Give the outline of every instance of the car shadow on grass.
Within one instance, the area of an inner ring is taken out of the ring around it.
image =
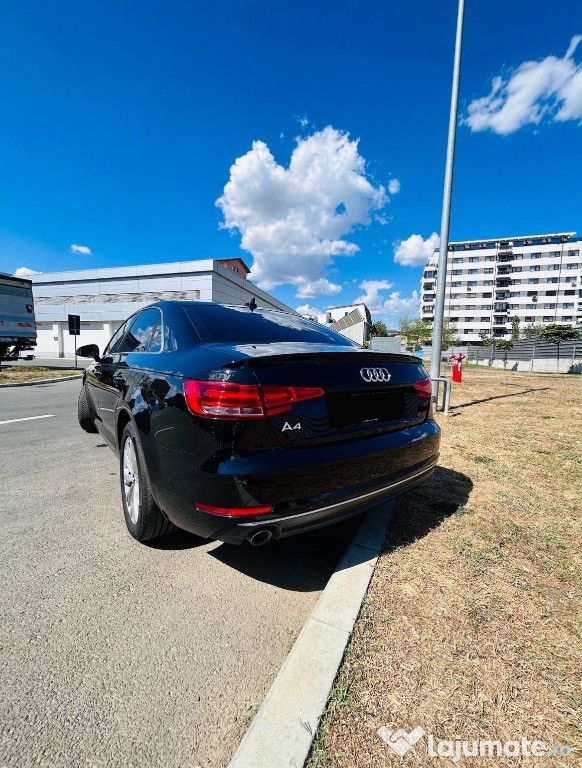
[[[346,521],[303,534],[279,540],[273,540],[264,546],[252,547],[246,542],[239,546],[210,541],[180,530],[147,544],[153,548],[168,550],[188,549],[210,544],[214,546],[208,550],[207,555],[251,578],[290,591],[310,592],[323,590],[357,531],[363,516],[359,515]],[[471,479],[458,472],[438,466],[432,476],[416,489],[401,497],[392,515],[389,532],[385,545],[385,552],[406,545],[425,535],[449,516],[463,508],[473,487]],[[358,547],[348,567],[356,565],[359,557],[364,561],[370,559],[370,551],[364,547]]]
[[[473,482],[468,476],[454,470],[439,466],[428,480],[400,498],[391,519],[389,530],[384,547],[384,552],[389,552],[401,547],[406,546],[423,537],[453,514],[463,514],[473,487]]]
[[[450,411],[454,411],[460,409],[495,400],[518,396],[532,392],[546,391],[550,389],[549,387],[545,387],[541,388],[532,388],[517,392],[513,392],[508,394],[498,395],[471,401],[457,405],[450,406]]]

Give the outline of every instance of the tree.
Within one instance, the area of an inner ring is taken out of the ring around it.
[[[431,333],[431,329],[428,321],[422,319],[407,317],[400,318],[399,324],[400,332],[405,339],[407,349],[413,351],[424,344],[430,339]]]
[[[524,338],[530,339],[535,336],[539,336],[539,333],[543,326],[539,324],[535,325],[531,324],[524,329],[523,334]]]
[[[507,362],[508,352],[512,349],[514,345],[512,340],[503,340],[503,339],[496,342],[496,347],[503,352],[504,369],[506,368]]]
[[[491,352],[489,365],[492,366],[494,353],[497,341],[497,337],[496,337],[488,331],[482,330],[478,334],[482,342],[483,347],[487,348],[491,348]]]
[[[495,345],[495,337],[485,330],[483,330],[478,333],[484,347],[490,347]]]
[[[560,350],[560,343],[564,341],[580,339],[580,331],[572,326],[564,324],[550,324],[543,327],[538,331],[538,335],[541,340],[548,343],[557,344],[557,372],[559,372]]]
[[[376,321],[371,328],[371,337],[388,337],[388,332],[385,323],[382,321]]]
[[[511,326],[511,340],[514,342],[518,340],[520,336],[520,319],[518,315],[514,315],[512,319]]]
[[[444,318],[442,333],[442,343],[441,350],[444,351],[450,347],[459,346],[462,344],[461,340],[457,335],[457,328],[451,324],[450,318]]]

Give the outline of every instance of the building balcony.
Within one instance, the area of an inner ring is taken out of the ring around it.
[[[502,313],[505,314],[508,312],[509,308],[509,304],[505,302],[498,302],[494,303],[494,314],[498,314]]]

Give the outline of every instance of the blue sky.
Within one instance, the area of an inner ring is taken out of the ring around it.
[[[3,6],[0,16],[0,88],[4,99],[0,127],[0,269],[11,272],[21,267],[42,271],[242,255],[269,291],[293,307],[339,305],[366,295],[375,315],[391,321],[414,308],[421,268],[395,262],[395,256],[416,265],[435,240],[422,244],[439,229],[457,2],[296,2],[289,4],[239,1],[87,4],[25,0]],[[579,0],[503,2],[467,0],[458,138],[450,238],[455,239],[570,230],[582,231],[582,43],[575,49],[571,40],[582,31]],[[234,177],[229,169],[241,157]]]

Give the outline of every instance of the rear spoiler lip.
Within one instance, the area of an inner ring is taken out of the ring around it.
[[[422,360],[416,356],[411,354],[383,352],[361,349],[346,348],[346,351],[320,350],[311,352],[307,351],[288,352],[276,354],[270,353],[266,344],[264,351],[256,349],[255,354],[239,348],[230,352],[238,356],[230,358],[229,349],[225,346],[213,345],[213,349],[226,355],[229,360],[228,365],[235,367],[256,367],[268,365],[287,363],[292,361],[319,362],[326,360],[332,362],[355,362],[366,363],[378,366],[385,362],[422,364]]]

